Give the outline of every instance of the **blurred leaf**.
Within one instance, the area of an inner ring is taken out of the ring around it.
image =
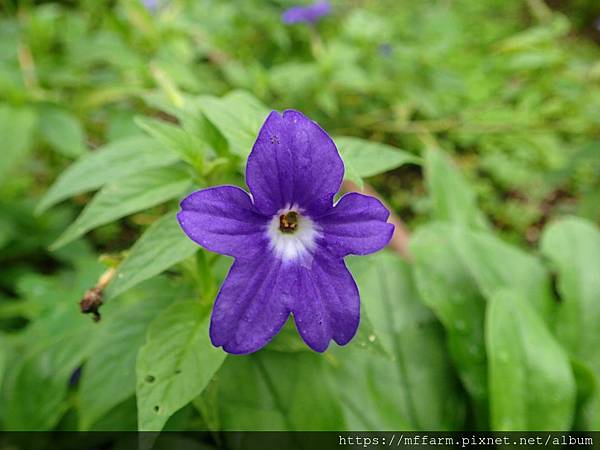
[[[33,133],[36,121],[36,116],[32,110],[25,108],[14,108],[7,105],[0,104],[0,135],[2,138],[2,144],[0,144],[0,180],[5,181],[8,174],[18,163],[22,161],[29,151],[32,143]]]
[[[410,429],[435,430],[457,428],[462,422],[463,405],[459,395],[458,384],[445,351],[443,331],[429,310],[423,306],[413,283],[411,269],[408,263],[392,253],[382,252],[373,256],[350,259],[350,265],[360,290],[367,317],[373,326],[373,333],[370,338],[381,344],[393,358],[382,357],[382,353],[371,352],[377,357],[357,357],[357,361],[347,356],[345,349],[336,349],[336,357],[340,358],[345,375],[337,374],[346,381],[340,393],[351,411],[358,409],[367,419],[359,422],[361,428],[377,426],[379,418],[377,408],[381,398],[387,395],[388,414],[385,418],[390,429],[396,429],[407,423]],[[369,386],[369,381],[375,374],[372,364],[387,373],[387,382],[376,388]],[[360,343],[353,342],[352,348],[360,348]],[[368,403],[372,409],[365,408]]]
[[[494,296],[498,289],[509,288],[521,292],[543,319],[548,321],[555,307],[548,273],[538,258],[516,247],[504,242],[494,235],[484,232],[476,232],[461,228],[455,228],[452,235],[457,249],[463,261],[476,281],[482,293],[489,299]]]
[[[543,252],[551,261],[558,271],[558,287],[562,300],[558,308],[556,323],[557,336],[581,365],[591,368],[595,375],[594,390],[587,395],[591,400],[586,400],[586,405],[582,413],[583,426],[587,429],[593,430],[597,428],[600,420],[600,360],[600,329],[598,325],[600,321],[600,232],[594,224],[576,217],[570,217],[552,224],[545,229],[542,238],[541,247]]]
[[[567,355],[548,330],[544,322],[535,311],[522,292],[508,290],[500,290],[491,297],[486,319],[486,344],[489,360],[491,429],[502,431],[542,430],[546,431],[569,430],[573,421],[576,392],[574,378]]]
[[[485,351],[484,332],[485,301],[475,281],[462,261],[452,238],[452,224],[433,223],[419,229],[411,238],[410,249],[415,261],[414,269],[416,285],[424,303],[430,307],[442,323],[446,331],[450,354],[465,388],[472,399],[475,412],[475,419],[479,429],[487,429],[488,392],[487,379],[487,363]]]
[[[226,355],[223,351],[212,346],[208,334],[209,319],[207,312],[199,303],[188,301],[174,304],[161,313],[150,325],[146,341],[138,356],[137,370],[138,426],[140,431],[160,431],[170,416],[197,397],[205,388],[214,374],[224,361]]]
[[[150,138],[138,136],[118,140],[88,154],[79,159],[63,172],[41,200],[36,211],[40,213],[57,203],[74,195],[96,189],[109,182],[113,182],[142,171],[151,168],[169,165],[177,161],[177,156],[167,150]]]
[[[104,327],[104,323],[95,323],[80,313],[77,304],[85,289],[94,285],[102,269],[95,260],[87,260],[76,267],[76,271],[65,273],[60,282],[35,288],[32,294],[40,298],[53,295],[55,299],[53,307],[30,324],[15,342],[16,357],[6,375],[2,393],[2,400],[5,425],[8,430],[33,431],[50,430],[57,424],[69,406],[67,402],[67,392],[71,375],[89,355],[95,341],[95,336]],[[113,305],[107,305],[106,311],[112,311]]]
[[[5,371],[7,366],[9,350],[9,344],[4,336],[0,334],[0,389],[4,378]]]
[[[347,172],[346,177],[362,185],[361,179],[376,175],[396,168],[408,163],[419,164],[419,158],[403,150],[388,145],[352,137],[337,137],[334,139],[344,163]]]
[[[114,407],[107,413],[94,422],[89,431],[94,432],[106,432],[133,431],[137,431],[137,417],[136,398],[131,394],[127,399]],[[137,434],[131,433],[126,435],[131,437],[131,449],[137,444]],[[86,444],[90,445],[89,438],[92,436],[98,436],[102,437],[103,433],[91,433],[87,434],[88,438]],[[122,436],[126,436],[124,432]],[[120,443],[122,443],[120,438]],[[135,390],[135,381],[134,388]]]
[[[574,355],[590,364],[600,376],[600,296],[600,232],[594,224],[580,218],[570,217],[551,224],[544,231],[541,244],[542,251],[551,261],[558,271],[559,281],[558,285],[562,300],[559,308],[556,326],[559,337]]]
[[[485,221],[477,206],[475,193],[464,178],[460,172],[440,149],[428,149],[425,154],[425,172],[427,188],[433,204],[433,219],[479,228],[483,227]]]
[[[234,91],[221,98],[211,97],[200,97],[198,103],[203,113],[219,130],[229,142],[230,148],[233,153],[244,158],[248,156],[256,139],[259,129],[266,119],[270,111],[252,95],[244,91]]]
[[[202,167],[205,154],[204,148],[206,144],[196,136],[189,133],[177,126],[160,120],[144,117],[136,117],[136,124],[164,146],[168,148],[194,167]]]
[[[54,107],[41,108],[40,120],[39,124],[41,133],[45,140],[58,152],[64,156],[71,158],[77,157],[86,152],[85,139],[84,131],[80,122],[76,117],[66,110]]]
[[[118,267],[116,276],[105,291],[106,298],[114,297],[143,281],[161,273],[178,262],[183,260],[197,252],[198,246],[187,237],[178,224],[175,213],[173,212],[167,214],[152,224],[142,235],[131,248],[127,256]]]
[[[148,325],[172,300],[174,296],[173,286],[163,280],[156,279],[131,292],[136,301],[119,310],[119,315],[103,317],[106,327],[96,336],[94,349],[91,357],[84,367],[79,390],[79,407],[80,431],[90,430],[103,416],[129,397],[135,395],[136,383],[136,361],[139,348],[143,345]]]
[[[191,181],[189,175],[183,170],[172,167],[151,169],[141,173],[137,173],[127,178],[105,185],[86,206],[77,218],[52,245],[51,249],[56,249],[76,239],[95,228],[141,210],[160,204],[180,195],[187,189]]]
[[[327,377],[322,355],[311,352],[285,353],[265,350],[248,356],[230,356],[218,374],[221,420],[223,430],[251,430],[255,431],[298,430],[315,430],[320,431],[345,429],[340,403],[331,385],[332,380]]]

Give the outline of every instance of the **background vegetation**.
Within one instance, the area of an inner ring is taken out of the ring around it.
[[[333,13],[315,26],[281,24],[280,15],[292,3],[284,0],[163,0],[155,10],[138,1],[33,2],[2,2],[0,28],[0,426],[6,430],[462,430],[600,430],[600,36],[596,23],[600,8],[596,1],[488,0],[352,0],[333,2]],[[180,231],[173,217],[179,200],[196,188],[225,183],[243,184],[243,166],[258,129],[270,109],[299,108],[334,136],[346,165],[348,181],[373,186],[407,226],[411,241],[374,256],[347,260],[361,289],[363,312],[359,334],[347,347],[332,346],[324,355],[310,352],[291,325],[265,349],[251,356],[228,356],[209,344],[207,325],[213,299],[232,260],[199,249]],[[100,322],[79,313],[78,301],[97,284],[104,291]]]

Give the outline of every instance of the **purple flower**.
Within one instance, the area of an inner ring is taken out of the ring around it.
[[[347,193],[334,206],[333,199],[342,182],[344,166],[333,141],[324,130],[298,111],[288,110],[282,114],[272,111],[263,125],[247,161],[246,180],[251,194],[236,186],[218,186],[194,192],[182,201],[178,219],[181,227],[192,240],[208,250],[234,257],[235,261],[217,296],[211,318],[210,335],[213,344],[230,353],[240,354],[258,351],[277,334],[292,313],[301,337],[312,349],[321,352],[326,350],[331,339],[341,345],[348,343],[356,332],[359,322],[359,291],[343,260],[348,254],[363,255],[378,251],[387,244],[393,234],[394,226],[386,222],[390,213],[378,199],[357,193]]]
[[[151,12],[154,13],[158,10],[159,6],[159,0],[142,0],[142,2],[146,9]]]
[[[320,1],[308,6],[295,6],[286,10],[282,15],[282,21],[286,24],[306,23],[311,24],[315,24],[322,17],[329,15],[331,12],[331,7],[328,1]]]

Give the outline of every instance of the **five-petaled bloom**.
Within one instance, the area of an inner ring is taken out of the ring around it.
[[[323,17],[329,15],[331,12],[331,7],[328,1],[320,1],[307,6],[295,6],[290,8],[283,12],[282,17],[282,21],[286,24],[307,23],[313,25]]]
[[[333,200],[343,180],[344,167],[334,142],[322,128],[298,111],[288,110],[282,114],[272,111],[260,130],[247,162],[245,178],[251,194],[236,186],[218,186],[194,192],[182,201],[178,219],[183,230],[192,240],[208,250],[234,257],[235,261],[216,298],[210,325],[210,336],[213,344],[230,353],[239,354],[254,352],[266,345],[281,329],[291,313],[302,338],[312,349],[321,352],[326,350],[331,339],[341,345],[348,343],[356,333],[360,312],[358,289],[343,260],[349,254],[364,255],[380,250],[387,244],[395,227],[387,222],[389,211],[375,198],[357,193],[344,194],[334,206]]]

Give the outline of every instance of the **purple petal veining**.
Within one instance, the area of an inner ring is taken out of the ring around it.
[[[345,168],[334,143],[322,128],[298,111],[288,110],[281,114],[273,110],[262,126],[247,161],[246,180],[250,194],[235,186],[218,186],[194,192],[182,201],[178,218],[181,228],[192,240],[208,250],[235,257],[235,261],[217,296],[212,314],[210,332],[212,343],[230,353],[243,354],[259,350],[277,334],[291,314],[304,341],[315,351],[324,352],[332,340],[341,345],[348,343],[356,333],[360,317],[359,291],[342,258],[348,254],[362,255],[378,251],[389,243],[395,227],[387,222],[389,211],[375,198],[356,193],[345,194],[335,205],[333,199],[341,185]]]

